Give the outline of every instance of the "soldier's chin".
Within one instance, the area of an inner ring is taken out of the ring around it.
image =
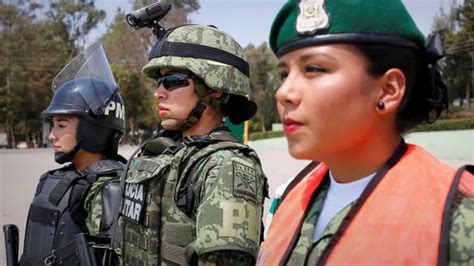
[[[177,130],[179,129],[182,123],[182,121],[181,120],[171,119],[164,119],[166,120],[162,120],[161,125],[165,130],[173,130],[171,131]]]

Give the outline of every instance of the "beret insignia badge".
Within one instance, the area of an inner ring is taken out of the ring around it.
[[[323,0],[301,0],[299,4],[299,14],[297,18],[296,29],[301,34],[313,34],[319,30],[325,29],[329,27],[330,19],[328,14],[324,7],[325,1]]]

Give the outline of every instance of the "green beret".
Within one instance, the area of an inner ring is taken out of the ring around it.
[[[289,0],[281,9],[274,20],[271,30],[269,43],[273,52],[279,56],[293,50],[312,45],[327,43],[373,43],[395,45],[423,49],[425,39],[408,12],[400,0]]]

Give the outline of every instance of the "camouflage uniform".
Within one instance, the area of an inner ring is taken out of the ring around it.
[[[236,95],[246,96],[249,92],[250,82],[249,77],[233,66],[224,64],[213,60],[166,55],[151,59],[142,71],[149,77],[154,78],[158,76],[157,68],[170,68],[187,69],[198,76],[212,89]],[[166,41],[172,43],[178,42],[189,43],[198,43],[205,46],[223,50],[231,53],[238,58],[245,59],[245,54],[243,50],[237,42],[228,36],[223,35],[223,32],[211,27],[191,25],[176,28],[167,38]]]
[[[131,162],[125,192],[127,201],[127,191],[131,191],[133,184],[143,185],[138,191],[145,191],[138,198],[144,198],[144,212],[138,216],[126,215],[136,208],[123,206],[122,213],[124,220],[123,258],[126,265],[144,264],[149,265],[175,265],[193,262],[191,257],[195,252],[200,263],[213,262],[223,265],[252,265],[255,261],[260,240],[263,205],[267,184],[257,156],[254,151],[244,145],[229,141],[223,141],[211,144],[203,148],[197,148],[193,142],[183,141],[177,148],[176,153],[137,157]],[[195,199],[190,212],[186,213],[175,205],[182,191],[191,189]],[[195,180],[192,188],[188,188],[190,179]],[[130,203],[134,198],[129,196]],[[178,256],[174,258],[169,253]]]
[[[131,161],[126,181],[124,203],[122,207],[123,229],[122,261],[127,265],[181,265],[186,264],[251,265],[255,262],[261,238],[263,205],[264,199],[267,195],[267,182],[256,153],[247,146],[239,143],[222,125],[208,135],[179,138],[172,146],[149,155],[145,145],[140,156]],[[142,70],[149,78],[159,78],[161,68],[190,72],[198,78],[200,82],[194,82],[194,90],[199,99],[187,118],[176,130],[182,133],[192,127],[200,118],[206,106],[212,106],[221,111],[222,117],[228,117],[233,124],[239,124],[252,117],[256,110],[255,104],[246,97],[250,91],[249,66],[242,48],[231,36],[211,26],[183,25],[166,31],[151,50],[148,63]],[[218,98],[211,97],[209,89],[224,93]],[[158,137],[149,143],[159,142],[165,139]],[[181,199],[186,199],[185,205]]]
[[[325,185],[318,193],[303,223],[299,238],[295,247],[288,261],[288,265],[316,265],[326,247],[344,219],[347,214],[354,204],[354,202],[342,209],[330,222],[317,240],[313,240],[313,234],[315,227],[315,222],[318,218],[329,186]],[[474,232],[474,198],[466,196],[458,190],[453,208],[451,210],[451,220],[449,250],[449,265],[474,265],[474,241],[472,241],[472,232]]]
[[[97,235],[99,234],[102,216],[102,197],[101,193],[103,188],[107,183],[107,181],[111,180],[118,177],[103,176],[105,177],[99,177],[96,182],[93,183],[89,189],[84,201],[84,208],[88,214],[86,220],[86,224],[87,232],[91,235]]]

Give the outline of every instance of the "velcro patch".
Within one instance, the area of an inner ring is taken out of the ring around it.
[[[130,183],[126,183],[125,188],[124,201],[123,199],[122,212],[123,218],[131,222],[139,224],[144,215],[145,203],[147,192],[147,188],[144,184]]]
[[[257,198],[257,185],[256,172],[254,168],[250,166],[235,161],[232,162],[233,168],[233,192],[234,196],[242,198],[251,201],[255,203]]]

